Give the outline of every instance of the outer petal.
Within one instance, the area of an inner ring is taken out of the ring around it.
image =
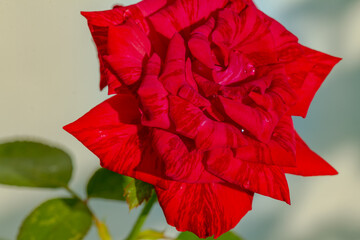
[[[159,10],[163,7],[169,2],[172,2],[172,0],[142,0],[142,1],[136,4],[136,5],[142,13],[144,17],[146,17],[154,13]]]
[[[215,183],[207,184],[197,184],[173,183],[168,190],[156,189],[160,205],[164,211],[168,224],[176,227],[178,231],[191,231],[201,238],[205,238],[213,235],[217,237],[233,228],[251,208],[253,195],[250,193],[229,187],[224,185]]]
[[[258,9],[258,15],[262,18],[264,22],[267,26],[270,31],[274,41],[274,47],[277,52],[279,62],[287,62],[295,60],[301,53],[300,46],[298,43],[298,38],[290,32],[281,24],[275,20],[265,14]]]
[[[90,26],[106,27],[121,24],[125,20],[125,16],[124,13],[125,9],[123,8],[114,8],[114,9],[103,11],[82,12],[81,13],[88,21],[89,26],[92,27]]]
[[[286,74],[290,77],[289,81],[291,85],[299,97],[298,102],[290,111],[292,116],[293,115],[301,116],[305,118],[310,104],[316,93],[325,79],[332,69],[341,59],[336,57],[331,56],[324,53],[320,52],[304,47],[302,47],[303,55],[299,58],[292,62],[285,65]]]
[[[111,73],[107,64],[104,60],[103,56],[107,54],[108,32],[108,27],[100,27],[95,25],[91,25],[90,20],[93,15],[97,16],[97,12],[95,12],[90,14],[88,17],[88,13],[83,13],[83,15],[87,17],[89,20],[89,27],[94,41],[98,51],[98,54],[100,66],[100,89],[102,89],[108,85],[112,85],[110,86],[109,87],[109,94],[111,94],[115,92],[114,90],[119,87],[121,86],[121,84],[118,80],[115,75]]]
[[[297,167],[284,167],[284,172],[296,175],[307,176],[330,175],[335,175],[339,173],[329,164],[318,155],[310,149],[296,132],[296,161]]]
[[[109,94],[112,94],[126,90],[126,86],[120,86],[122,85],[115,75],[111,72],[108,65],[105,61],[104,56],[108,54],[107,48],[108,46],[108,30],[110,26],[116,26],[122,24],[130,14],[136,18],[141,18],[143,17],[140,11],[136,5],[132,5],[127,7],[115,7],[114,9],[105,11],[85,12],[80,12],[88,21],[89,28],[97,48],[99,57],[101,78],[100,81],[100,89],[104,89],[103,88],[108,85],[109,89],[108,90]]]
[[[109,28],[108,39],[108,48],[107,50],[109,55],[103,57],[108,62],[112,69],[121,80],[127,85],[133,84],[140,79],[142,71],[144,58],[146,55],[149,56],[151,48],[151,44],[146,35],[134,21],[128,20],[126,23],[118,26]]]
[[[156,156],[151,150],[151,145],[149,140],[147,131],[137,124],[140,120],[140,113],[139,113],[136,99],[132,96],[119,94],[100,104],[76,121],[64,127],[64,129],[73,135],[95,154],[100,158],[101,164],[104,167],[115,172],[136,178],[155,185],[163,185],[167,181],[159,181],[163,176],[163,170]]]
[[[267,196],[284,201],[290,204],[290,200],[289,191],[284,172],[280,167],[250,162],[243,161],[235,156],[234,155],[230,148],[224,149],[218,149],[213,150],[208,153],[208,157],[205,162],[207,170],[217,176],[223,179],[244,189]]]
[[[218,1],[210,0],[175,0],[174,3],[162,9],[151,16],[150,15],[150,20],[154,26],[156,31],[160,32],[161,34],[170,39],[175,33],[179,32],[193,24],[203,19],[207,19],[212,12],[220,8],[224,7],[228,0],[216,0]]]
[[[124,7],[122,6],[115,6],[113,9],[104,11],[82,12],[80,13],[85,17],[86,17],[90,25],[100,26],[105,27],[117,25],[122,23],[127,17],[131,16],[135,18],[147,17],[158,10],[163,7],[167,4],[168,0],[143,0],[136,4]]]

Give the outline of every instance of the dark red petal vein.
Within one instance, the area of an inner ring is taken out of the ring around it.
[[[172,183],[167,191],[157,188],[156,189],[160,205],[164,212],[168,224],[176,227],[178,231],[191,231],[201,238],[205,238],[213,235],[217,237],[233,228],[248,211],[251,210],[253,195],[250,193],[229,187],[218,183],[202,184]]]

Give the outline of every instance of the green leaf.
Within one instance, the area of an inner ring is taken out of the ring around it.
[[[15,141],[17,142],[12,142],[0,144],[0,184],[4,184],[20,186],[33,187],[55,188],[60,187],[67,186],[72,174],[72,164],[70,156],[67,153],[60,149],[36,142],[24,141]]]
[[[153,189],[152,185],[133,178],[122,175],[103,168],[96,171],[89,181],[87,188],[87,194],[89,198],[100,198],[117,200],[126,201],[128,204],[130,210],[141,205],[145,201],[149,200],[152,194]]]
[[[230,231],[226,233],[217,238],[216,240],[243,240],[242,238],[238,236],[234,233]],[[199,238],[194,234],[190,232],[182,232],[177,238],[177,240],[198,240],[201,238]],[[209,237],[204,240],[214,240],[214,238],[213,237]]]
[[[102,169],[97,170],[91,178],[88,183],[87,188],[87,194],[89,198],[101,198],[108,199],[119,200],[126,201],[125,193],[125,189],[134,179],[111,171],[104,168],[100,168]]]
[[[17,240],[76,240],[84,238],[91,226],[92,222],[92,216],[88,208],[78,199],[61,199],[60,198],[46,201],[36,208],[23,222],[18,235]]]
[[[153,187],[152,185],[136,179],[134,179],[126,186],[125,191],[126,200],[128,204],[130,210],[141,205],[144,201],[148,201],[150,198],[153,192]]]
[[[163,232],[159,232],[154,230],[148,229],[150,230],[145,230],[138,235],[137,238],[139,240],[151,240],[164,239],[165,237]]]

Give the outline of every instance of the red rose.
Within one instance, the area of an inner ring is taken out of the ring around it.
[[[251,208],[253,194],[257,193],[290,203],[289,193],[285,173],[297,174],[305,176],[337,174],[335,170],[308,147],[294,130],[291,116],[305,116],[311,101],[321,84],[332,68],[340,59],[299,45],[297,38],[277,22],[258,10],[251,0],[145,0],[137,4],[126,7],[116,6],[113,10],[97,12],[84,12],[99,53],[101,76],[101,89],[108,85],[109,93],[115,95],[93,109],[80,119],[64,127],[100,158],[102,167],[154,184],[159,201],[168,222],[180,231],[192,231],[200,237],[218,236],[234,227]]]

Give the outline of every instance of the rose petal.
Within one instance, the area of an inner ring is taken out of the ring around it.
[[[185,48],[184,41],[180,34],[176,33],[171,40],[169,44],[165,62],[163,73],[160,77],[160,80],[163,84],[166,89],[173,95],[177,95],[179,90],[182,86],[186,84],[185,75]]]
[[[162,8],[169,2],[172,2],[168,0],[142,0],[142,1],[136,4],[136,5],[142,13],[144,17],[146,17],[156,12]]]
[[[227,147],[231,147],[236,148],[242,146],[247,145],[247,141],[243,135],[241,131],[232,125],[227,123],[208,120],[201,126],[195,140],[197,148],[203,150],[208,150],[216,148]]]
[[[245,104],[240,101],[236,100],[232,100],[219,96],[219,99],[223,107],[226,114],[233,120],[252,134],[258,139],[263,142],[268,142],[273,131],[275,127],[279,120],[279,117],[276,112],[272,111],[266,111],[259,107],[254,108]]]
[[[229,1],[225,0],[219,0],[215,1],[211,0],[176,0],[173,4],[169,5],[157,12],[151,16],[149,18],[155,29],[157,31],[169,39],[173,37],[174,34],[203,19],[207,19],[212,12],[218,9],[223,7]]]
[[[152,142],[154,147],[161,158],[165,165],[165,175],[174,180],[189,183],[201,183],[224,182],[224,181],[207,172],[205,169],[202,161],[205,153],[196,149],[190,151],[180,137],[176,135],[166,131],[158,129],[154,129]]]
[[[279,54],[278,59],[281,62],[291,61],[295,59],[299,54],[299,49],[298,38],[290,32],[281,24],[272,18],[263,13],[262,11],[258,10],[258,16],[260,16],[265,24],[266,24],[272,35],[274,40],[274,46],[278,53]]]
[[[255,69],[253,65],[248,58],[244,55],[240,53],[233,51],[230,54],[229,58],[229,62],[227,68],[223,70],[222,68],[218,69],[215,68],[214,72],[213,70],[214,76],[214,81],[221,85],[227,85],[241,81],[246,79],[251,76],[255,76]]]
[[[220,89],[220,85],[203,77],[200,75],[195,73],[194,76],[194,78],[198,85],[202,93],[207,97],[214,95],[217,95]]]
[[[218,21],[217,19],[216,27],[212,34],[212,41],[222,50],[225,60],[229,57],[231,50],[237,50],[246,56],[251,62],[254,67],[275,63],[277,60],[276,52],[274,50],[274,41],[270,31],[259,15],[258,10],[254,7],[249,6],[239,14],[238,14],[230,9],[225,9],[220,11]]]
[[[194,139],[197,135],[199,129],[208,119],[200,109],[188,102],[178,97],[174,96],[169,96],[169,103],[170,109],[169,113],[171,119],[174,123],[176,131],[184,136]]]
[[[235,12],[239,14],[242,10],[244,10],[245,7],[247,7],[247,5],[254,5],[251,0],[231,0],[230,3],[230,9],[231,9]]]
[[[124,7],[120,7],[109,10],[103,11],[82,12],[80,13],[88,20],[88,24],[91,26],[106,27],[117,25],[122,23],[125,19],[124,13],[125,9]]]
[[[240,84],[240,86],[221,86],[220,91],[220,95],[224,96],[224,97],[236,100],[236,99],[240,100],[244,98],[246,96],[250,94],[250,92],[255,91],[261,93],[259,94],[264,94],[266,89],[270,86],[268,84],[270,77],[268,76],[255,80],[246,82]]]
[[[192,68],[192,63],[190,58],[187,58],[186,63],[185,70],[186,76],[186,80],[190,87],[191,86],[197,93],[198,91],[198,87],[193,75]]]
[[[164,212],[168,224],[176,227],[178,231],[191,231],[201,238],[205,238],[214,235],[215,238],[232,229],[251,208],[253,195],[250,193],[215,183],[207,184],[172,183],[167,191],[157,188],[156,189],[160,205]]]
[[[294,174],[295,175],[308,176],[331,175],[335,175],[339,173],[329,164],[318,155],[310,149],[296,132],[296,167],[285,167],[283,168],[286,173]]]
[[[140,86],[137,92],[141,102],[142,116],[141,123],[145,126],[162,128],[166,129],[170,127],[170,121],[168,115],[168,110],[169,106],[167,96],[168,94],[161,83],[158,79],[158,75],[160,71],[161,65],[161,61],[158,55],[154,54],[149,60],[146,67],[145,73]]]
[[[100,87],[101,91],[104,87],[108,86],[108,94],[114,94],[114,93],[127,91],[126,87],[122,85],[115,75],[109,70],[109,66],[105,61],[104,56],[108,54],[108,30],[110,26],[116,26],[123,23],[126,19],[130,13],[136,18],[143,18],[141,12],[135,4],[127,7],[115,7],[114,9],[105,11],[85,12],[80,12],[88,21],[89,28],[97,48],[100,64],[100,71],[101,75],[100,80]]]
[[[108,31],[108,27],[100,27],[93,25],[90,24],[90,19],[89,22],[89,28],[90,28],[93,39],[97,48],[99,61],[100,65],[100,88],[101,90],[108,85],[112,85],[110,86],[109,87],[109,94],[113,94],[114,93],[116,88],[121,87],[122,84],[120,82],[116,77],[114,74],[112,74],[107,63],[104,60],[103,56],[107,54]]]
[[[279,122],[275,128],[270,141],[267,145],[263,143],[255,140],[251,138],[248,139],[249,143],[247,146],[240,147],[235,149],[235,154],[236,158],[246,161],[265,164],[269,165],[284,166],[291,166],[291,167],[296,165],[296,154],[295,145],[296,145],[294,129],[292,120],[290,116],[284,116]]]
[[[174,124],[177,133],[195,140],[196,147],[201,150],[207,150],[218,147],[224,147],[228,146],[233,147],[239,147],[247,144],[247,142],[240,130],[228,123],[218,122],[209,119],[201,110],[190,103],[180,98],[173,96],[169,96],[170,110],[170,117]]]
[[[143,60],[145,56],[150,54],[151,46],[149,41],[146,35],[138,26],[135,22],[128,20],[124,24],[117,26],[110,26],[108,34],[108,55],[104,57],[118,77],[126,84],[129,85],[134,83],[140,79],[142,71],[143,64]]]
[[[100,158],[102,166],[112,171],[139,179],[155,185],[164,185],[167,181],[158,181],[164,178],[162,169],[158,167],[159,159],[150,151],[149,146],[151,143],[146,132],[139,124],[140,118],[136,99],[131,95],[118,94],[95,107],[82,117],[76,121],[64,127],[64,129],[73,135],[96,155]],[[147,170],[145,171],[138,170],[142,168]]]
[[[331,56],[302,46],[303,56],[295,61],[285,65],[286,72],[290,79],[289,80],[290,84],[293,88],[299,97],[297,104],[290,109],[291,115],[301,116],[305,118],[309,107],[311,102],[320,86],[332,69],[341,59],[336,57]]]
[[[160,80],[163,84],[166,89],[173,95],[177,95],[186,100],[192,103],[197,106],[209,106],[210,104],[207,99],[201,96],[194,88],[190,86],[188,82],[191,81],[190,76],[188,76],[188,81],[186,79],[186,65],[190,65],[185,63],[185,48],[184,41],[180,34],[176,33],[171,40],[169,45],[167,54],[163,73],[160,78]]]
[[[281,167],[257,163],[243,161],[233,156],[233,152],[228,148],[222,148],[224,149],[217,148],[209,152],[205,164],[207,170],[217,176],[244,189],[277,199],[284,201],[290,205],[290,200],[289,191],[285,175]]]
[[[212,59],[211,47],[210,46],[209,36],[215,26],[215,22],[214,18],[210,18],[205,24],[192,31],[191,36],[188,42],[188,46],[190,50],[192,55],[205,65],[210,68],[214,68],[214,63]]]

